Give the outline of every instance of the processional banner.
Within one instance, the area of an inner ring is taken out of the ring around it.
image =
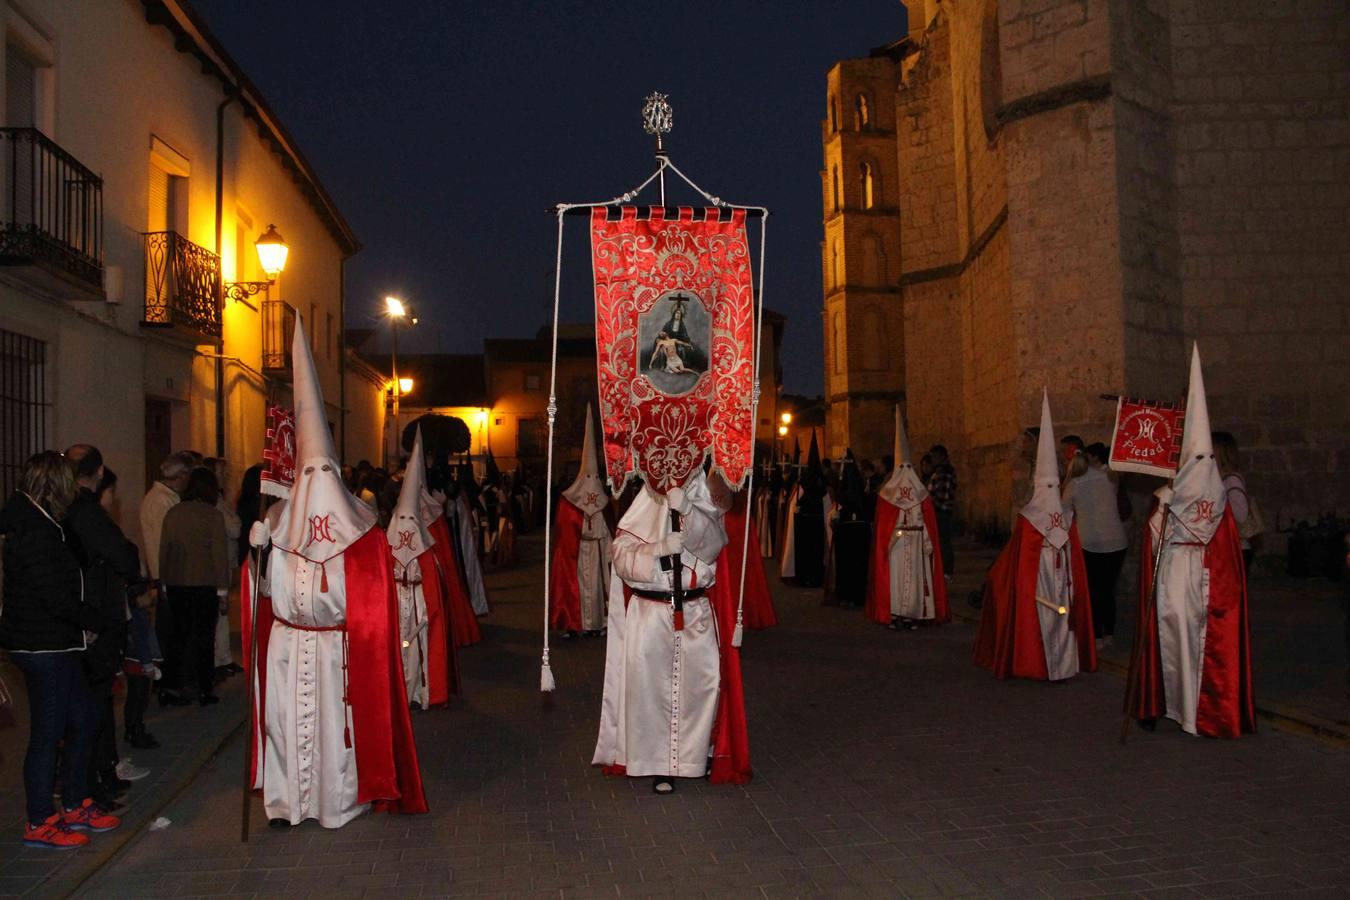
[[[751,407],[753,383],[754,298],[744,210],[733,210],[725,219],[719,209],[709,208],[697,222],[692,208],[681,208],[677,219],[667,219],[663,208],[651,208],[650,218],[639,220],[637,207],[623,207],[616,221],[608,221],[606,208],[594,209],[591,222],[596,315],[598,384],[607,475],[616,493],[634,473],[660,492],[685,483],[710,454],[713,466],[731,486],[739,486],[751,465],[754,433]]]
[[[295,461],[295,439],[294,410],[274,405],[268,407],[267,414],[268,425],[263,454],[264,464],[261,476],[261,492],[278,498],[287,499],[294,481]]]
[[[1109,466],[1112,470],[1153,475],[1169,478],[1175,476],[1179,460],[1185,411],[1183,404],[1162,403],[1121,397],[1117,401],[1117,409],[1110,452]]]

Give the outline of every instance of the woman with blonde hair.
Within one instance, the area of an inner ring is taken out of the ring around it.
[[[1254,504],[1248,493],[1244,477],[1239,469],[1241,464],[1238,445],[1233,435],[1225,431],[1213,431],[1211,437],[1215,458],[1226,494],[1227,503],[1232,512],[1240,536],[1241,550],[1245,568],[1249,571],[1253,553],[1251,539],[1260,533],[1259,514],[1254,514]]]
[[[0,643],[24,677],[30,705],[30,737],[23,767],[27,810],[23,840],[28,846],[70,850],[88,843],[88,837],[76,831],[108,831],[121,824],[90,798],[88,768],[99,712],[88,686],[82,662],[87,643],[86,632],[98,630],[103,619],[83,601],[83,580],[80,564],[60,523],[76,495],[75,472],[60,453],[45,451],[29,458],[17,490],[0,513],[0,535],[4,535],[4,592],[0,623]],[[58,742],[62,741],[62,810],[52,809]]]

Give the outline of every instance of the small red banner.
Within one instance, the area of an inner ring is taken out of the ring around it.
[[[667,220],[661,208],[653,208],[649,219],[639,220],[635,207],[623,207],[618,221],[607,221],[607,210],[598,207],[592,214],[592,242],[596,313],[598,382],[605,460],[610,483],[617,491],[634,472],[659,492],[684,483],[708,457],[730,485],[739,486],[752,462],[753,426],[751,407],[754,326],[752,277],[743,210],[733,210],[727,219],[716,209],[707,209],[703,221],[694,221],[692,208],[681,208],[677,219]]]
[[[295,459],[294,411],[280,406],[269,406],[267,411],[268,425],[263,455],[264,466],[261,478],[261,493],[284,499],[288,498],[294,481]]]
[[[1110,453],[1110,468],[1117,471],[1141,473],[1169,478],[1175,475],[1179,460],[1185,411],[1184,405],[1148,401],[1122,397],[1117,400],[1117,410]]]

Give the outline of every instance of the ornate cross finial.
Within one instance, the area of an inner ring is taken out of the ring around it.
[[[666,94],[655,92],[647,97],[642,111],[644,130],[648,134],[656,136],[660,147],[662,140],[662,135],[667,134],[673,129],[673,113]]]

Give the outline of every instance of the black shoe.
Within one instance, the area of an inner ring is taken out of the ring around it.
[[[159,692],[158,697],[160,707],[184,706],[190,704],[191,700],[174,692],[165,690]]]
[[[108,813],[113,814],[117,814],[126,808],[126,804],[121,802],[118,797],[114,796],[102,791],[96,789],[91,792],[91,798],[95,804]]]
[[[1157,720],[1152,718],[1147,719],[1142,719],[1138,720],[1138,724],[1141,729],[1148,732],[1155,732],[1157,725]]]
[[[219,697],[213,694],[203,694],[199,699],[200,705],[204,707],[218,703],[220,699]]]
[[[653,792],[659,795],[667,795],[672,794],[675,790],[675,783],[673,778],[661,776],[653,777],[652,787]]]
[[[227,675],[231,675],[240,674],[244,671],[242,667],[235,663],[231,662],[231,663],[223,667],[226,671]]]
[[[154,736],[142,727],[136,730],[127,732],[125,739],[128,744],[135,749],[151,750],[158,749],[161,745]]]
[[[270,828],[277,830],[289,829],[291,827],[291,823],[286,819],[282,818],[271,818],[268,823]]]

